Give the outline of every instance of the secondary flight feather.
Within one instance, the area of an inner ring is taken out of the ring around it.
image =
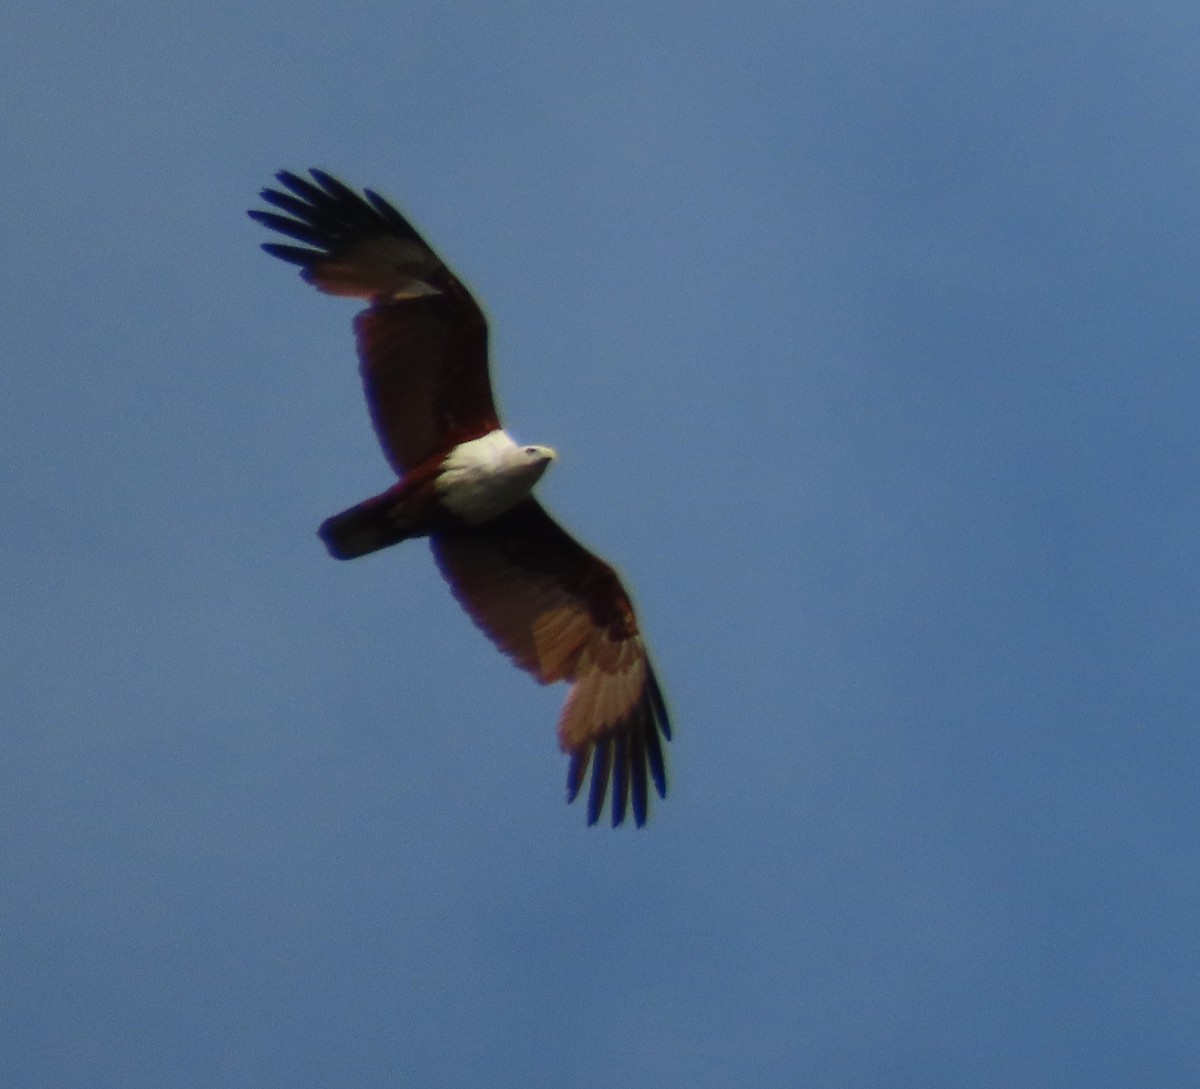
[[[276,174],[280,189],[263,189],[261,198],[278,211],[252,210],[249,216],[292,241],[262,245],[268,253],[300,267],[302,277],[324,293],[366,299],[369,305],[354,320],[361,376],[374,430],[399,481],[385,491],[325,520],[318,532],[333,557],[350,560],[411,538],[428,537],[440,571],[471,618],[511,660],[542,683],[565,681],[571,685],[558,724],[559,746],[569,757],[567,801],[577,798],[591,769],[587,806],[588,824],[596,823],[610,796],[612,824],[621,825],[629,808],[638,827],[647,819],[650,785],[664,799],[667,785],[662,741],[671,738],[667,710],[627,593],[614,569],[565,532],[530,493],[556,454],[547,446],[517,444],[501,426],[490,385],[486,318],[466,288],[398,211],[369,188],[360,194],[325,172],[312,168],[309,179],[286,171]]]

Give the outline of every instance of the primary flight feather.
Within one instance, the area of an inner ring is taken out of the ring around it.
[[[577,798],[591,765],[587,822],[596,823],[610,795],[612,825],[621,825],[630,807],[638,827],[647,819],[650,783],[665,798],[666,776],[661,740],[671,738],[667,711],[628,596],[614,570],[564,531],[530,493],[556,454],[547,446],[517,444],[501,427],[489,382],[487,320],[469,292],[399,212],[370,189],[360,194],[323,171],[311,169],[310,179],[285,171],[275,175],[282,188],[262,190],[262,199],[280,211],[252,210],[250,217],[299,244],[265,243],[265,251],[300,267],[303,278],[325,293],[369,300],[354,322],[362,380],[372,421],[386,457],[400,480],[388,490],[324,521],[318,533],[334,558],[351,559],[411,538],[429,537],[439,568],[468,614],[504,653],[543,684],[564,680],[571,684],[558,725],[559,747],[569,755],[568,802]]]

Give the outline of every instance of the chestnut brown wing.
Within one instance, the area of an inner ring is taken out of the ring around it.
[[[478,527],[433,535],[432,545],[438,564],[459,600],[481,629],[518,665],[546,684],[563,679],[571,684],[558,725],[559,746],[570,755],[568,802],[576,798],[591,764],[588,823],[598,820],[611,784],[613,826],[621,824],[630,803],[638,827],[647,820],[649,783],[665,798],[666,774],[660,737],[670,740],[670,726],[663,697],[639,631],[632,605],[615,571],[563,530],[534,499],[527,499],[506,513]]]
[[[368,299],[371,305],[354,319],[364,390],[375,429],[388,460],[399,476],[431,456],[499,427],[488,371],[487,320],[469,292],[394,206],[369,189],[360,195],[327,173],[313,169],[312,181],[286,171],[276,175],[283,189],[263,189],[262,198],[283,212],[255,210],[248,213],[258,222],[305,245],[266,243],[264,250],[300,267],[304,278],[326,293]]]

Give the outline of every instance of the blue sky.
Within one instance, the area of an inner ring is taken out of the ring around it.
[[[333,4],[96,5],[68,2],[0,13],[0,178],[7,203],[0,339],[4,752],[0,773],[0,1084],[24,1087],[613,1086],[1192,1087],[1200,1073],[1198,545],[1200,14],[1191,4]],[[491,314],[497,387],[510,430],[561,452],[539,491],[561,520],[622,569],[633,586],[673,709],[672,792],[644,831],[595,829],[562,803],[565,765],[552,736],[563,689],[540,689],[498,655],[455,605],[419,542],[348,565],[330,562],[313,532],[324,517],[389,484],[355,377],[348,303],[319,296],[257,248],[265,233],[243,215],[276,169],[317,165],[394,198],[474,289]]]

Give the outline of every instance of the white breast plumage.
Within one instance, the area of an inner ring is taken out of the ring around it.
[[[446,456],[435,484],[442,504],[454,514],[470,524],[480,524],[496,517],[526,498],[555,455],[548,447],[520,446],[503,430],[495,430],[481,437],[459,444]]]

